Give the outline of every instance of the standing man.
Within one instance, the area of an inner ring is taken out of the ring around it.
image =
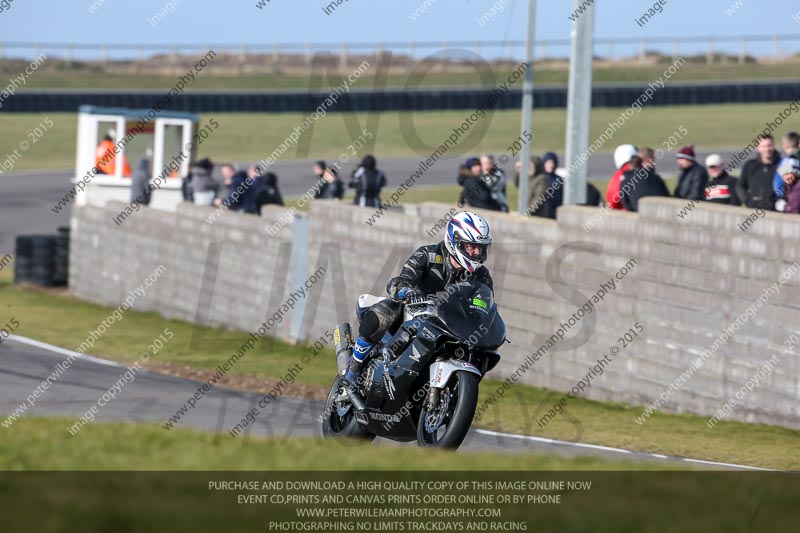
[[[371,155],[367,155],[363,159],[360,166],[354,171],[349,184],[350,188],[355,188],[356,192],[354,200],[354,204],[359,206],[380,207],[380,191],[386,185],[387,181],[385,174],[381,170],[377,169],[377,163],[375,157]]]
[[[705,190],[705,200],[711,202],[730,205],[742,205],[736,191],[738,180],[728,174],[724,166],[724,162],[722,158],[719,154],[711,154],[706,158],[705,163],[711,178],[708,185]]]
[[[705,189],[708,183],[708,173],[706,169],[697,162],[694,149],[694,144],[681,148],[676,156],[677,163],[680,169],[677,186],[673,195],[677,198],[681,198],[698,201],[705,199]]]
[[[759,138],[759,143],[757,147],[758,155],[743,164],[741,175],[737,185],[737,194],[739,198],[747,207],[768,210],[774,210],[774,177],[780,157],[775,148],[773,136],[763,133]]]
[[[637,156],[632,158],[630,164],[636,167],[625,172],[620,191],[621,201],[627,211],[638,212],[638,203],[641,198],[649,196],[656,196],[669,197],[670,193],[662,178],[655,171],[655,151],[649,147],[643,147],[638,150]]]

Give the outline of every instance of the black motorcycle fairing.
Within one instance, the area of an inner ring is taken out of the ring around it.
[[[497,310],[492,291],[486,284],[473,280],[452,284],[448,289],[434,295],[435,305],[430,306],[428,311],[433,315],[428,319],[433,323],[439,325],[456,339],[468,344],[473,348],[490,350],[500,347],[505,340],[506,327]]]

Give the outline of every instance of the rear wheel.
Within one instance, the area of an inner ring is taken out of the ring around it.
[[[331,387],[325,406],[322,418],[323,434],[325,438],[351,438],[369,441],[373,440],[376,436],[364,430],[354,418],[354,408],[346,391],[342,384],[342,377],[337,375]]]
[[[468,372],[459,371],[452,376],[445,387],[441,390],[438,405],[432,410],[428,410],[427,400],[424,402],[418,425],[417,442],[419,446],[453,449],[457,449],[465,438],[471,425],[477,405],[480,378],[476,375]]]

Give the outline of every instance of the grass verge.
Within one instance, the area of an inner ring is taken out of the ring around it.
[[[566,457],[538,454],[506,454],[483,452],[466,452],[457,455],[444,451],[423,450],[412,446],[396,447],[388,455],[385,447],[358,443],[308,439],[235,439],[226,435],[219,439],[209,432],[180,428],[166,433],[158,424],[134,423],[97,423],[89,425],[75,438],[65,431],[66,419],[51,417],[26,417],[18,421],[12,430],[5,431],[0,447],[0,470],[58,470],[360,470],[578,470],[648,470],[685,469],[682,465],[662,463],[639,463],[607,460],[594,457]]]
[[[577,441],[694,458],[788,470],[800,470],[800,457],[796,453],[800,432],[774,426],[725,421],[710,431],[705,425],[705,418],[693,415],[656,413],[643,426],[634,423],[642,408],[619,403],[573,399],[563,413],[552,420],[542,429],[534,422],[561,397],[561,393],[515,384],[504,398],[489,409],[478,422],[477,426],[506,432],[527,434],[563,440]],[[176,335],[155,358],[157,363],[171,363],[199,369],[212,369],[229,357],[230,353],[247,338],[247,334],[218,328],[204,328],[176,320],[167,320],[154,313],[141,313],[129,311],[113,330],[100,338],[88,353],[124,362],[133,362],[148,341],[158,336],[168,326]],[[77,347],[98,324],[108,316],[110,310],[66,295],[57,296],[47,292],[8,285],[8,270],[0,272],[0,317],[14,318],[21,323],[17,333],[70,349]],[[230,373],[235,381],[237,375],[251,381],[279,379],[300,357],[304,349],[275,340],[247,354]],[[326,350],[296,377],[298,384],[325,392],[335,371],[333,350]],[[487,379],[482,386],[481,402],[497,387],[497,380]],[[196,349],[189,346],[193,334],[201,335],[202,341]]]

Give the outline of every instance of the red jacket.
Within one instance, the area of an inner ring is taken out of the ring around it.
[[[631,168],[627,162],[613,174],[608,184],[606,195],[606,201],[610,209],[625,210],[622,204],[620,191],[622,175]]]

